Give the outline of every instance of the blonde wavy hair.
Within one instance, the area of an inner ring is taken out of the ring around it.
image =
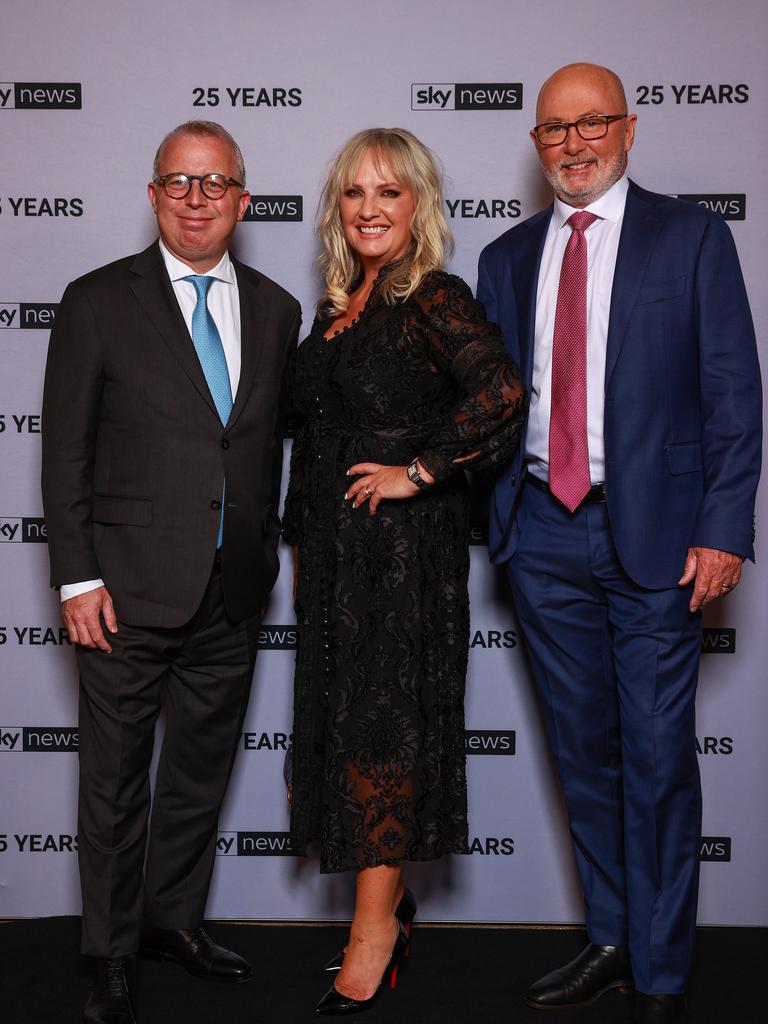
[[[340,201],[345,189],[351,185],[362,157],[368,152],[373,155],[379,174],[384,163],[398,182],[412,191],[416,208],[411,223],[412,243],[404,258],[393,264],[379,285],[380,295],[390,305],[411,295],[426,274],[435,269],[441,269],[454,250],[454,243],[444,212],[442,177],[435,158],[429,149],[408,130],[400,128],[374,128],[361,131],[352,136],[334,159],[318,205],[317,235],[322,247],[319,262],[325,278],[325,290],[316,304],[318,311],[340,316],[348,309],[349,290],[364,268],[345,238],[340,215]]]

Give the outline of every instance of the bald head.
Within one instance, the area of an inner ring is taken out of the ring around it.
[[[636,115],[627,113],[626,97],[621,81],[615,73],[604,67],[587,63],[574,63],[561,68],[549,77],[540,90],[537,106],[537,128],[530,132],[543,171],[558,197],[570,206],[582,209],[604,195],[624,173],[627,166],[627,155],[633,144]],[[539,139],[542,125],[556,126],[555,136],[562,140],[553,144],[547,135]],[[598,132],[593,130],[596,115],[606,119],[598,121]],[[600,134],[600,126],[604,127],[604,133]]]
[[[556,71],[545,81],[540,90],[538,98],[536,119],[538,123],[561,115],[546,112],[564,96],[577,105],[579,97],[590,99],[598,96],[602,98],[606,109],[594,110],[588,104],[583,113],[627,113],[627,104],[623,84],[618,76],[608,68],[589,63],[574,63],[565,66]]]

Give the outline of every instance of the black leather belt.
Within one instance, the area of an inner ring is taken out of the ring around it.
[[[580,505],[587,504],[597,503],[606,501],[606,492],[604,482],[591,486]],[[549,485],[533,474],[527,471],[525,475],[525,482],[548,494],[553,497]]]

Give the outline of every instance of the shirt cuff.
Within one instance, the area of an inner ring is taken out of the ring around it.
[[[94,579],[76,583],[60,585],[60,598],[62,602],[90,591],[104,586],[103,579]]]

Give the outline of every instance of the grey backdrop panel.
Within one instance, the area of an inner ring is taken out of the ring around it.
[[[458,246],[452,268],[475,287],[477,254],[488,241],[548,202],[527,132],[534,122],[536,89],[552,69],[576,58],[606,63],[621,73],[639,119],[630,172],[644,187],[701,198],[731,219],[764,348],[767,207],[764,189],[768,15],[764,0],[743,0],[734,7],[710,0],[649,0],[640,6],[583,0],[575,22],[571,0],[536,5],[488,0],[349,5],[341,0],[220,0],[214,10],[202,0],[187,0],[182,11],[144,0],[131,3],[18,1],[5,6],[0,39],[0,226],[3,266],[0,275],[0,453],[0,724],[0,917],[78,913],[75,831],[77,685],[71,651],[61,634],[57,598],[49,592],[39,482],[41,380],[51,317],[68,280],[147,245],[155,232],[144,190],[156,145],[168,128],[191,117],[214,118],[230,129],[244,148],[251,192],[267,199],[237,231],[236,252],[299,296],[309,323],[317,289],[313,216],[327,160],[352,131],[375,124],[408,126],[438,153],[446,167],[448,211]],[[566,922],[583,919],[565,825],[512,613],[498,578],[479,543],[472,548],[472,638],[467,704],[472,855],[412,869],[425,919]],[[766,574],[748,565],[742,586],[706,616],[698,721],[705,800],[700,922],[710,924],[768,925],[764,864],[768,818],[761,782],[768,774],[765,614]],[[350,913],[350,877],[319,878],[316,862],[286,855],[287,808],[281,770],[290,718],[293,655],[290,558],[284,551],[284,568],[269,608],[241,752],[224,812],[209,915],[230,918],[332,918]]]

